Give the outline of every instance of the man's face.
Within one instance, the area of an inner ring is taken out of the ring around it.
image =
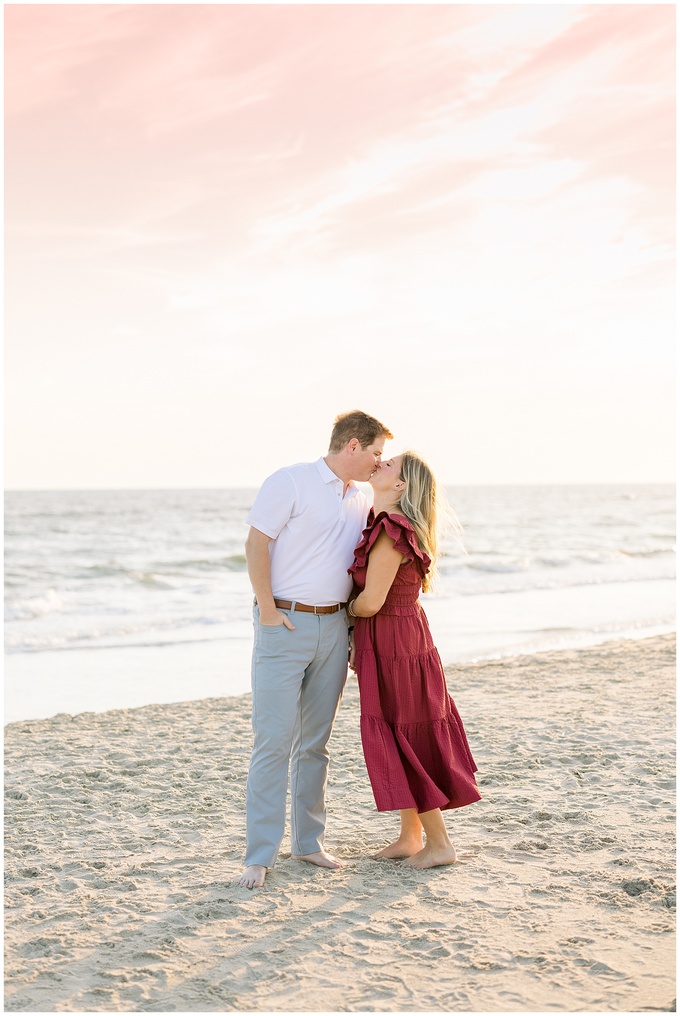
[[[386,438],[382,437],[377,439],[363,450],[358,440],[352,454],[353,458],[353,472],[352,479],[359,481],[367,481],[375,470],[380,461]]]

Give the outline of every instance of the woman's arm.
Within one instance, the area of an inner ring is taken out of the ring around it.
[[[384,530],[378,537],[369,554],[365,589],[350,603],[351,610],[347,612],[358,617],[371,617],[379,611],[396,576],[399,566],[407,560],[395,547],[393,541]]]

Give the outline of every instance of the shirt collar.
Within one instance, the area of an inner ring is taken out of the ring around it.
[[[326,483],[334,481],[342,482],[340,478],[332,471],[325,461],[323,457],[320,457],[315,464],[323,481]]]
[[[322,456],[317,460],[315,464],[322,479],[325,483],[336,481],[342,483],[343,481],[329,467]],[[350,481],[348,487],[346,497],[353,496],[360,490],[353,481]]]

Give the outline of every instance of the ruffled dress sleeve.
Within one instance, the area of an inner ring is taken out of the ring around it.
[[[431,564],[431,559],[419,546],[416,534],[409,520],[403,516],[380,512],[374,519],[370,510],[367,528],[363,532],[362,539],[355,551],[355,559],[353,564],[348,570],[351,575],[367,566],[369,553],[381,532],[385,531],[392,540],[396,549],[416,565],[421,575],[425,576]]]

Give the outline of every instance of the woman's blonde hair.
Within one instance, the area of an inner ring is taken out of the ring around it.
[[[431,566],[423,581],[422,591],[426,592],[432,588],[436,577],[436,565],[439,552],[439,542],[445,531],[453,531],[459,540],[462,527],[453,509],[438,486],[432,469],[419,455],[411,451],[405,451],[402,456],[401,477],[405,484],[405,489],[398,503],[399,511],[411,521],[420,547],[431,559]]]

